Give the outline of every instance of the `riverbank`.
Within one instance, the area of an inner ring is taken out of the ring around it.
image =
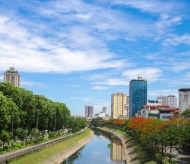
[[[94,134],[94,133],[92,130],[89,135],[89,136],[86,137],[76,143],[75,144],[74,146],[69,148],[65,150],[64,150],[58,154],[50,158],[42,163],[43,164],[60,164],[62,162],[77,151],[85,145],[93,138]]]
[[[138,164],[140,163],[138,159],[137,154],[136,155],[134,147],[131,146],[130,141],[130,140],[115,130],[114,129],[110,129],[103,127],[99,128],[97,129],[99,129],[113,134],[119,138],[120,138],[121,142],[122,140],[122,145],[123,147],[126,160],[126,163],[129,164]]]
[[[73,153],[79,149],[83,146],[93,138],[93,132],[89,129],[86,130],[86,131],[80,134],[60,142],[49,147],[44,148],[17,159],[13,161],[10,161],[11,164],[18,164],[22,163],[39,164],[46,163],[44,164],[50,163],[48,164],[55,163],[60,163],[70,156]]]

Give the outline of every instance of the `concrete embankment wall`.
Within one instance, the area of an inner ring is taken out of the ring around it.
[[[95,132],[91,131],[90,135],[77,142],[74,146],[66,150],[64,150],[58,154],[48,159],[41,164],[58,164],[62,163],[62,162],[73,154],[89,142],[93,138],[94,134],[94,133]]]
[[[99,129],[110,133],[116,136],[122,141],[122,145],[123,147],[126,160],[126,163],[129,164],[138,164],[139,162],[135,153],[134,148],[130,146],[128,141],[129,141],[126,137],[116,131],[112,129],[104,128],[97,128]]]
[[[6,160],[9,160],[14,159],[19,157],[30,153],[38,150],[44,147],[50,146],[55,144],[59,142],[75,136],[84,132],[88,129],[86,128],[82,130],[81,131],[74,134],[68,136],[62,137],[48,141],[37,145],[31,146],[24,148],[20,149],[4,154],[0,155],[0,163],[5,163]]]

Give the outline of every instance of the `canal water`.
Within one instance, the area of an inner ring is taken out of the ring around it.
[[[94,136],[92,140],[79,150],[64,161],[63,160],[62,164],[125,164],[125,157],[122,145],[121,146],[121,141],[113,135],[110,134],[99,130],[94,130]]]

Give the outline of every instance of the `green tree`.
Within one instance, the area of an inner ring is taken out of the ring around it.
[[[16,131],[16,133],[19,139],[21,139],[21,140],[25,145],[25,141],[26,139],[28,134],[28,130],[26,129],[18,128]]]
[[[1,130],[0,140],[3,142],[3,149],[5,144],[7,142],[9,145],[10,135],[10,134],[4,130]]]
[[[190,118],[190,105],[186,110],[181,113],[180,114],[181,117],[186,118]]]
[[[100,127],[104,125],[104,121],[102,117],[96,117],[98,118],[94,118],[92,121],[92,125],[95,127],[99,127],[100,125]]]

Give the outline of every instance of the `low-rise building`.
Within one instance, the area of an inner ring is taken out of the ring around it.
[[[164,120],[166,120],[173,117],[177,117],[179,112],[178,108],[172,108],[167,105],[161,105],[161,103],[162,102],[154,100],[156,101],[154,103],[151,99],[151,101],[148,101],[146,105],[144,105],[143,109],[135,115],[137,116],[135,117],[151,118],[158,118]]]

